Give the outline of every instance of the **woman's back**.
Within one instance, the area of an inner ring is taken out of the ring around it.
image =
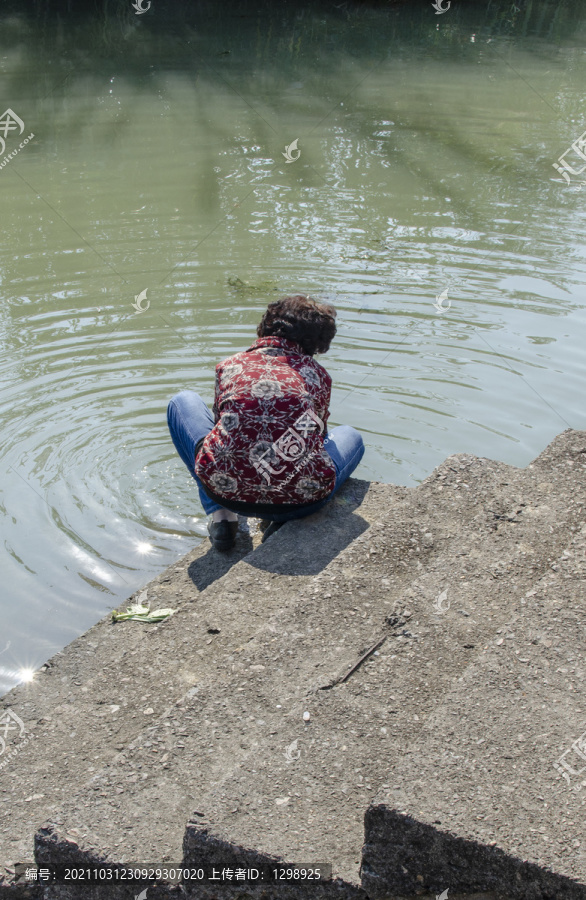
[[[294,342],[280,337],[270,336],[258,339],[252,347],[225,360],[216,367],[216,386],[214,408],[215,427],[206,438],[196,461],[196,474],[213,492],[249,503],[302,504],[321,499],[332,491],[336,471],[323,445],[331,388],[331,379],[326,370]]]

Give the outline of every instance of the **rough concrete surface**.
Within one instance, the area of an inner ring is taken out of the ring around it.
[[[333,865],[334,880],[320,885],[268,888],[204,885],[184,889],[192,898],[394,898],[437,895],[449,888],[449,898],[586,898],[586,875],[580,747],[571,748],[586,729],[586,709],[581,694],[584,624],[583,582],[586,535],[586,433],[567,430],[524,470],[463,454],[447,458],[419,487],[409,489],[351,479],[327,509],[306,520],[289,523],[262,545],[241,533],[235,552],[218,555],[206,540],[147,586],[150,605],[178,608],[176,615],[158,625],[103,620],[53,658],[31,684],[19,686],[0,700],[0,713],[10,708],[24,724],[28,742],[0,771],[0,863],[5,869],[0,895],[17,896],[10,873],[17,861],[84,864],[102,859],[114,863],[193,865],[224,860],[233,865],[256,861]],[[136,897],[138,887],[45,887],[46,898]],[[148,898],[178,896],[178,886],[149,887]]]

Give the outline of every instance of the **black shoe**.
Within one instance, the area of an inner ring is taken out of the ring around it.
[[[279,522],[271,521],[267,523],[265,528],[262,529],[262,524],[264,524],[264,519],[260,526],[263,531],[263,535],[261,541],[263,543],[273,534],[281,528],[285,523],[283,522]]]
[[[221,552],[225,552],[234,548],[238,529],[238,521],[233,521],[223,520],[218,522],[212,522],[208,523],[208,531],[213,548]]]

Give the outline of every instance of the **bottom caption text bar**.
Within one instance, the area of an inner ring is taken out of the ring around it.
[[[154,882],[181,883],[185,882],[204,883],[234,883],[255,884],[260,883],[285,884],[329,881],[332,877],[332,866],[328,864],[318,864],[303,866],[274,865],[252,866],[204,865],[200,866],[168,865],[85,866],[73,867],[37,866],[33,864],[16,864],[15,869],[15,879],[17,883],[74,884],[103,884],[107,883],[138,884]]]

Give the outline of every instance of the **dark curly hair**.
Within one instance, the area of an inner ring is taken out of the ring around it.
[[[336,309],[329,304],[321,303],[305,295],[291,295],[269,304],[257,329],[258,337],[278,336],[298,343],[306,355],[313,356],[317,353],[326,353],[336,332]]]

